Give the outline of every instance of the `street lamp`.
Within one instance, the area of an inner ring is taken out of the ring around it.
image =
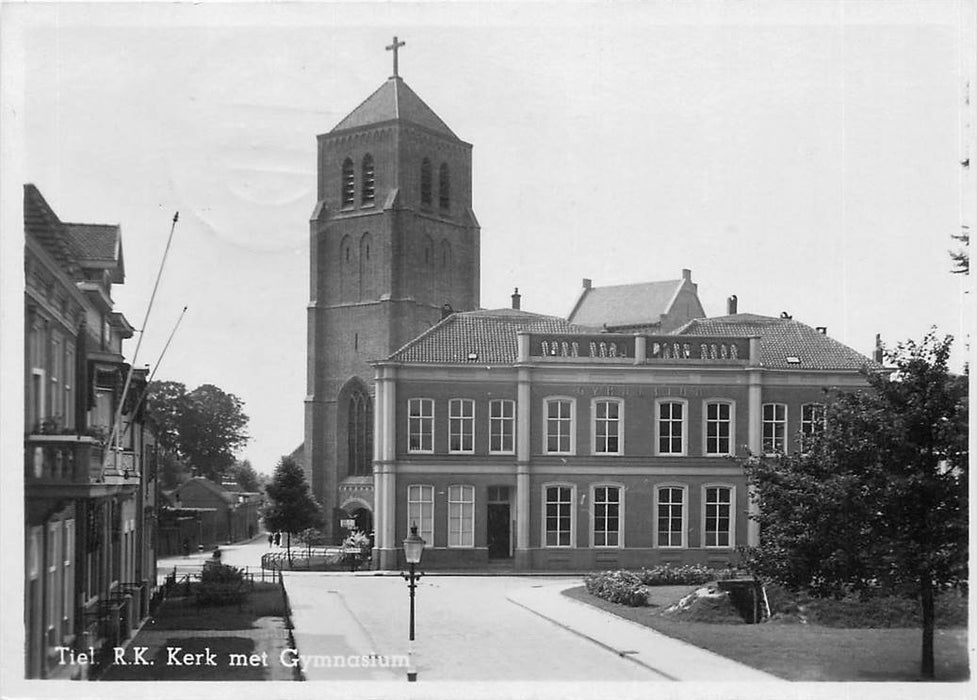
[[[409,627],[409,646],[408,650],[409,660],[407,676],[410,683],[416,681],[417,673],[413,665],[413,643],[415,636],[415,607],[414,603],[415,597],[416,582],[420,579],[421,575],[415,572],[415,567],[420,561],[425,542],[417,533],[417,525],[413,523],[410,530],[410,534],[403,542],[405,556],[409,569],[409,574],[402,573],[404,580],[408,582],[410,594]]]

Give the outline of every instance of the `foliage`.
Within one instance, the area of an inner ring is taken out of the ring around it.
[[[343,553],[342,562],[354,569],[369,558],[372,546],[369,536],[358,530],[353,530],[350,534],[345,537],[342,543],[342,547]]]
[[[283,456],[276,467],[272,480],[266,488],[268,502],[263,513],[266,530],[288,533],[286,542],[289,559],[291,559],[291,535],[310,528],[315,528],[323,525],[323,518],[320,506],[312,496],[303,471],[293,457]]]
[[[735,576],[735,571],[731,569],[714,569],[700,564],[675,566],[664,564],[648,568],[643,568],[635,572],[643,585],[647,586],[692,585],[706,583],[712,581],[731,578]]]
[[[249,460],[245,459],[237,462],[229,469],[228,476],[235,481],[242,490],[248,492],[256,492],[260,491],[262,485],[260,476],[251,464]]]
[[[648,592],[637,573],[626,570],[616,570],[590,574],[585,577],[585,587],[590,594],[608,601],[635,607],[647,605]]]
[[[194,474],[206,477],[219,484],[235,462],[234,453],[249,440],[245,430],[249,419],[243,412],[243,404],[239,398],[211,384],[204,384],[189,392],[181,382],[151,382],[147,395],[146,410],[157,426],[157,439],[163,451],[177,456]]]
[[[238,604],[246,598],[249,592],[244,579],[244,572],[240,569],[224,564],[207,562],[203,568],[200,582],[195,588],[197,602],[201,604],[214,605],[225,605]]]
[[[963,231],[958,235],[953,235],[952,238],[958,241],[962,244],[959,250],[949,252],[950,256],[954,263],[955,267],[950,271],[955,274],[965,274],[969,275],[969,227],[963,226]]]
[[[961,584],[967,577],[967,377],[954,376],[946,368],[952,342],[929,333],[921,343],[907,342],[888,355],[897,368],[892,376],[881,372],[867,373],[868,389],[835,393],[827,409],[825,426],[814,438],[807,453],[772,457],[751,457],[743,464],[759,502],[760,546],[746,550],[748,566],[759,575],[794,590],[805,589],[819,597],[892,593],[920,599],[923,610],[923,677],[932,677],[933,596],[937,590]]]

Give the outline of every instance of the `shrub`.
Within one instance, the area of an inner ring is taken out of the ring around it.
[[[648,592],[638,575],[633,572],[625,570],[617,570],[591,574],[586,577],[585,582],[587,590],[590,594],[608,601],[635,607],[640,607],[647,604]]]
[[[648,568],[642,568],[636,574],[644,586],[685,585],[696,585],[718,580],[728,579],[735,576],[735,571],[731,569],[714,569],[700,564],[676,566],[664,564]]]
[[[213,605],[228,605],[242,603],[247,596],[248,590],[245,584],[243,571],[232,566],[207,562],[202,570],[200,583],[196,587],[196,598],[198,603]]]

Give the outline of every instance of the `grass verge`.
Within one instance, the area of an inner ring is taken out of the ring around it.
[[[680,621],[663,616],[660,611],[696,587],[678,586],[652,588],[648,606],[635,608],[608,602],[592,596],[582,586],[564,591],[569,597],[646,626],[664,634],[785,679],[803,681],[918,681],[922,630],[915,628],[857,629],[834,628],[810,624],[718,624]],[[941,681],[964,681],[970,678],[966,628],[936,629],[934,644],[936,663],[936,680]]]

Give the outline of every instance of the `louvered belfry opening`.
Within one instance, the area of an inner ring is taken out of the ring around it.
[[[439,170],[439,208],[446,210],[450,208],[450,177],[448,165],[446,163],[442,163]]]
[[[430,159],[424,158],[421,164],[421,204],[427,206],[432,205],[432,168]]]
[[[353,206],[355,199],[355,180],[354,165],[352,159],[346,158],[343,163],[342,168],[342,179],[341,202],[343,207]]]
[[[361,204],[366,205],[373,204],[375,199],[375,172],[374,163],[372,155],[366,154],[362,161],[362,177]]]

